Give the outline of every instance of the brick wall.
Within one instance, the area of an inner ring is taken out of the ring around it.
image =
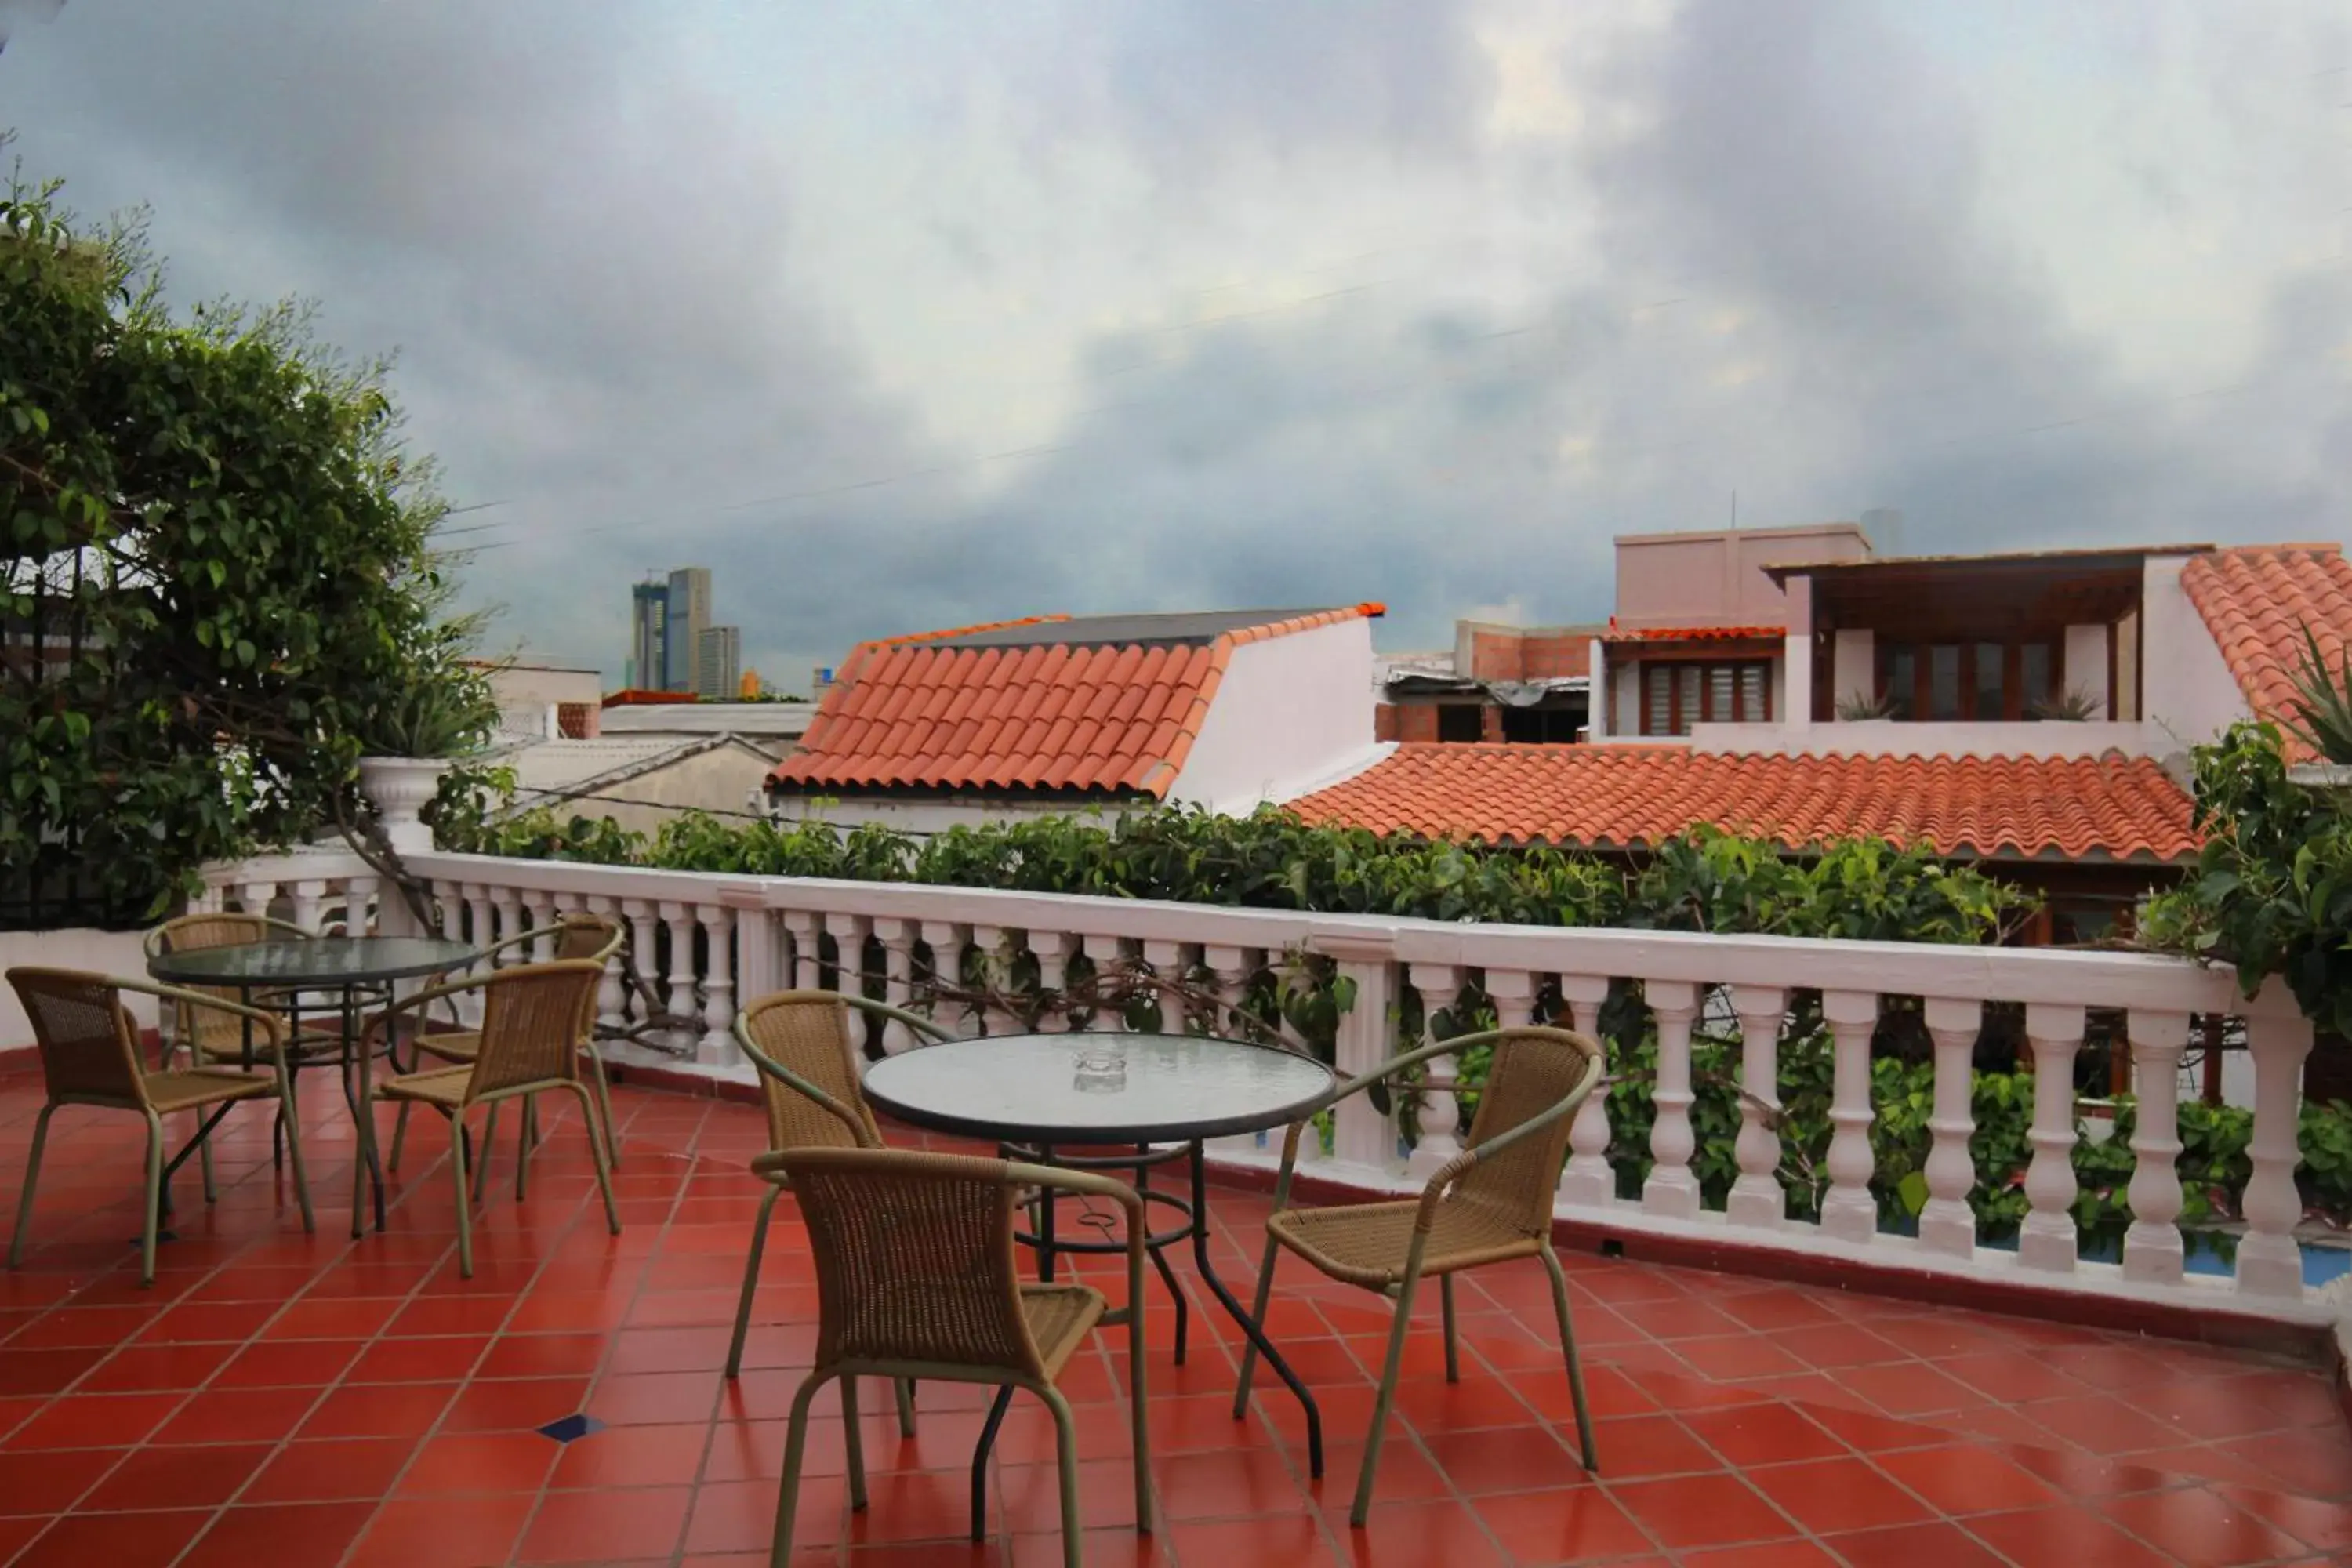
[[[1559,633],[1475,630],[1470,634],[1470,678],[1481,680],[1511,681],[1574,678],[1589,675],[1591,634],[1581,630]]]
[[[1502,709],[1490,703],[1481,710],[1482,740],[1487,742],[1501,742],[1504,739]]]
[[[1375,705],[1375,740],[1379,742],[1393,742],[1399,740],[1399,708],[1396,704],[1381,703]]]
[[[1406,742],[1434,742],[1438,738],[1438,709],[1433,703],[1409,703],[1395,705],[1383,705],[1393,717],[1393,734],[1381,734],[1382,738]],[[1376,714],[1376,725],[1381,721]]]

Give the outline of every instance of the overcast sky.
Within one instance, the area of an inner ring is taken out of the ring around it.
[[[399,351],[396,387],[457,503],[483,503],[468,594],[503,607],[499,640],[621,674],[630,582],[647,570],[709,563],[719,619],[741,624],[746,660],[791,686],[864,637],[1018,615],[1387,601],[1386,647],[1440,646],[1465,613],[1551,622],[1607,615],[1612,533],[1724,525],[1770,526],[1900,508],[1906,552],[2178,540],[2342,539],[2352,506],[2352,12],[2336,2],[1635,0],[1020,0],[628,5],[584,0],[16,0],[0,100],[30,174],[62,177],[85,212],[145,202],[180,296],[314,297],[326,334],[354,352]]]

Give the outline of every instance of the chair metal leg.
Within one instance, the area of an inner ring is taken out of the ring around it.
[[[1037,1390],[1053,1414],[1055,1424],[1065,1568],[1083,1568],[1081,1523],[1078,1500],[1076,1438],[1074,1417],[1066,1397],[1049,1384]]]
[[[148,1133],[143,1231],[142,1240],[142,1285],[152,1286],[154,1280],[160,1226],[164,1155],[164,1134],[160,1118],[151,1110],[147,1115]]]
[[[526,1095],[523,1099],[519,1131],[515,1197],[520,1202],[526,1197],[528,1167],[537,1129],[537,1119],[535,1113],[535,1095]]]
[[[213,1155],[209,1141],[210,1128],[201,1111],[196,1114],[199,1160],[204,1197],[207,1205],[217,1204],[217,1188]]]
[[[306,1234],[315,1234],[316,1225],[310,1195],[308,1189],[307,1172],[299,1143],[299,1127],[292,1118],[294,1109],[289,1086],[281,1081],[279,1090],[281,1110],[288,1116],[288,1145],[296,1193]],[[366,1163],[362,1157],[361,1163],[363,1173]]]
[[[910,1439],[916,1435],[914,1405],[915,1383],[910,1379],[896,1379],[894,1384],[901,1438]]]
[[[841,1400],[845,1423],[845,1442],[850,1505],[853,1511],[864,1511],[867,1505],[865,1468],[863,1460],[861,1424],[856,1399],[856,1378],[844,1374],[840,1379]]]
[[[1588,1472],[1599,1473],[1593,1432],[1579,1357],[1575,1348],[1564,1272],[1552,1248],[1547,1245],[1539,1254],[1549,1275],[1557,1319],[1578,1427],[1583,1462]]]
[[[985,1536],[988,1466],[992,1448],[1015,1392],[1015,1384],[1001,1384],[991,1405],[980,1438],[975,1446],[970,1471],[971,1511],[970,1538],[974,1544],[983,1544]]]
[[[769,1226],[782,1188],[772,1184],[757,1213],[724,1376],[731,1380],[739,1376]]]
[[[814,1373],[803,1382],[794,1396],[790,1414],[787,1445],[772,1547],[771,1568],[788,1568],[792,1554],[799,1484],[803,1463],[810,1407],[813,1398],[827,1379],[826,1373]]]
[[[57,1105],[45,1103],[37,1118],[7,1261],[11,1270],[21,1267],[50,1120]]]
[[[477,1155],[478,1168],[475,1173],[472,1192],[474,1201],[478,1203],[483,1198],[493,1159],[496,1130],[499,1107],[494,1100],[489,1104],[483,1126],[483,1135]]]
[[[1351,1525],[1360,1529],[1367,1521],[1385,1428],[1398,1381],[1418,1278],[1418,1257],[1401,1283],[1385,1360],[1383,1373],[1368,1432],[1360,1479],[1349,1516]]]
[[[1252,1320],[1263,1332],[1271,1290],[1279,1247],[1275,1238],[1269,1234],[1265,1256],[1259,1273],[1252,1308]],[[1233,1415],[1237,1421],[1245,1415],[1257,1354],[1255,1342],[1246,1342],[1238,1377]]]
[[[1458,1384],[1460,1378],[1457,1342],[1454,1276],[1450,1272],[1440,1276],[1442,1310],[1446,1382]]]
[[[602,1057],[592,1044],[584,1048],[592,1065],[592,1079],[611,1167],[617,1172],[621,1163],[621,1155],[612,1109],[607,1069]]]
[[[591,1145],[598,1184],[608,1222],[609,1234],[621,1235],[622,1227],[611,1184],[608,1156],[587,1088],[575,1079],[568,1086],[581,1102],[583,1122]]]
[[[458,1226],[458,1239],[461,1279],[472,1279],[474,1267],[470,1216],[471,1206],[462,1112],[452,1113],[452,1167],[455,1184]],[[488,1163],[488,1140],[486,1134],[483,1149],[484,1165]]]
[[[397,1173],[403,1152],[412,1103],[404,1100],[400,1104],[395,1124],[395,1131],[386,1165],[388,1173]]]

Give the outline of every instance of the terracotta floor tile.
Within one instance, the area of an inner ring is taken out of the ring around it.
[[[1330,1568],[1428,1563],[1622,1568],[2128,1568],[2239,1560],[2308,1568],[2352,1555],[2352,1439],[2320,1373],[2271,1356],[1578,1253],[1565,1257],[1600,1439],[1601,1475],[1584,1474],[1540,1271],[1495,1269],[1459,1287],[1465,1382],[1445,1384],[1434,1297],[1418,1306],[1367,1531],[1347,1527],[1389,1309],[1300,1269],[1284,1273],[1270,1318],[1324,1408],[1327,1475],[1307,1478],[1303,1416],[1287,1391],[1265,1378],[1243,1421],[1229,1415],[1236,1335],[1176,1261],[1194,1317],[1188,1365],[1171,1363],[1172,1320],[1156,1280],[1150,1335],[1161,1536],[1136,1535],[1120,1337],[1084,1349],[1062,1377],[1077,1415],[1085,1558],[1097,1568]],[[780,1215],[759,1289],[742,1378],[722,1378],[753,1183],[740,1168],[765,1138],[756,1107],[664,1096],[624,1084],[618,1103],[632,1125],[624,1236],[604,1234],[586,1163],[557,1126],[523,1205],[499,1192],[480,1215],[481,1270],[457,1278],[438,1135],[428,1129],[387,1230],[354,1246],[291,1230],[267,1172],[266,1122],[223,1154],[224,1201],[169,1252],[156,1292],[141,1292],[110,1217],[102,1254],[68,1238],[0,1282],[0,1563],[321,1562],[350,1568],[567,1561],[625,1568],[759,1568],[772,1527],[787,1407],[815,1349],[816,1299],[796,1218]],[[925,1384],[914,1438],[900,1438],[883,1388],[868,1384],[862,1403],[873,1510],[846,1513],[843,1423],[829,1394],[811,1424],[797,1568],[1060,1563],[1053,1424],[1036,1400],[1019,1398],[998,1442],[986,1545],[967,1542],[967,1464],[990,1394],[973,1385]],[[1264,1194],[1220,1190],[1217,1258],[1246,1292],[1263,1244]],[[349,1178],[341,1105],[317,1096],[326,1189]],[[25,1077],[0,1073],[0,1141],[25,1124]],[[605,1424],[565,1445],[534,1428],[583,1411]],[[1117,1292],[1115,1259],[1076,1270]]]
[[[1605,1489],[1670,1550],[1781,1540],[1798,1535],[1800,1530],[1738,1477],[1725,1475],[1706,1475],[1622,1483],[1604,1481]]]
[[[692,1495],[688,1488],[549,1493],[525,1534],[515,1559],[524,1563],[598,1562],[666,1555],[677,1550]]]
[[[15,1558],[9,1568],[167,1568],[215,1516],[210,1510],[172,1511],[77,1514],[57,1520]]]
[[[266,1562],[272,1568],[336,1568],[378,1507],[373,1500],[363,1503],[322,1503],[233,1507],[224,1511],[178,1561],[178,1568],[248,1568]]]

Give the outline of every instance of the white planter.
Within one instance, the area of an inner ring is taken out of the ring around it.
[[[2286,772],[2291,782],[2310,787],[2338,791],[2352,790],[2352,765],[2314,763],[2291,765]]]
[[[431,829],[419,819],[422,808],[435,798],[442,776],[452,764],[446,759],[371,757],[360,759],[359,767],[361,792],[376,812],[394,852],[401,854],[430,854],[435,848]]]

